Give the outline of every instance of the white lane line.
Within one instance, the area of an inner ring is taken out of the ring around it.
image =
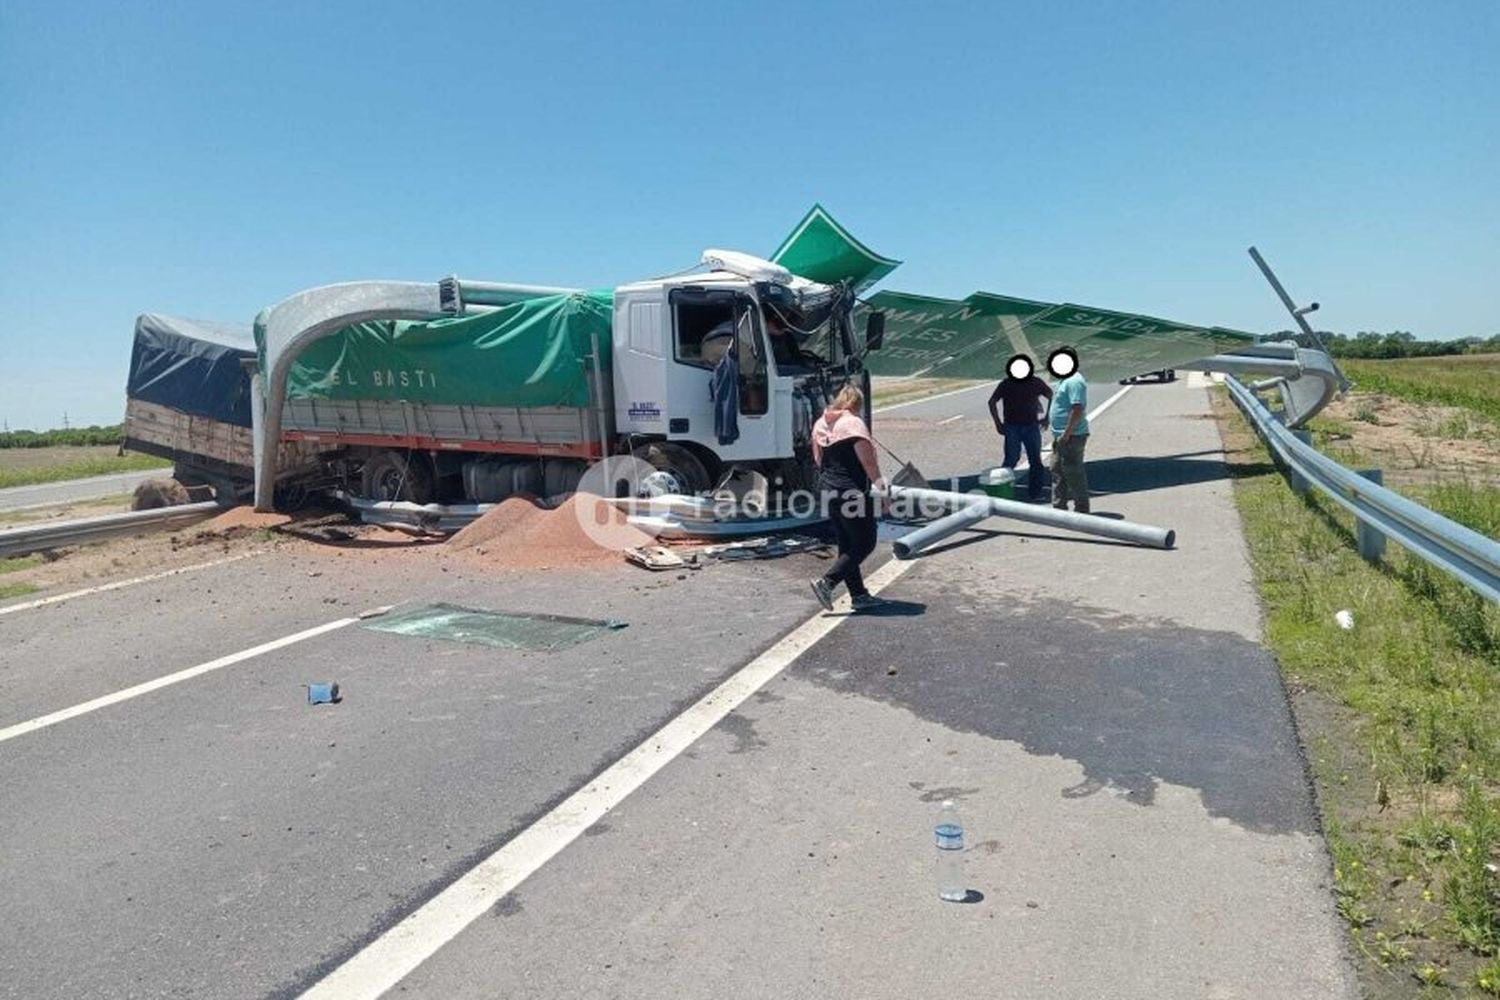
[[[873,408],[873,412],[880,413],[920,403],[925,403],[955,395],[960,393],[969,392],[988,387],[990,383],[982,382],[975,385],[926,396],[911,400]]]
[[[14,725],[0,729],[0,743],[56,724],[243,661],[347,626],[361,620],[360,615],[334,621],[287,636],[107,695]]]
[[[374,1000],[393,987],[605,815],[849,616],[820,615],[809,619],[593,779],[589,783],[302,994],[302,1000]],[[866,579],[871,593],[879,593],[916,563],[891,559]]]
[[[1133,386],[1127,385],[1119,390],[1103,403],[1086,415],[1088,420],[1092,422],[1096,418],[1128,392]],[[1023,454],[1019,459],[1015,468],[1019,470],[1029,468],[1029,461]],[[1053,450],[1051,446],[1046,446],[1040,449],[1040,456],[1045,459],[1050,456]]]
[[[1091,412],[1087,414],[1087,419],[1091,421],[1104,412],[1121,398],[1129,392],[1134,386],[1130,385],[1126,385],[1118,390],[1117,392]]]
[[[89,595],[111,591],[143,583],[235,562],[262,553],[258,550],[206,562],[172,569],[156,573],[16,604],[0,607],[0,616],[58,603]]]
[[[937,422],[939,426],[945,425],[959,420],[963,419],[963,415],[959,414]]]
[[[548,813],[302,994],[302,1000],[377,1000],[528,878],[752,695],[847,618],[819,614],[802,624]],[[881,591],[918,563],[892,559],[870,575],[865,583],[873,594]],[[1091,420],[1125,393],[1122,389],[1089,415]]]

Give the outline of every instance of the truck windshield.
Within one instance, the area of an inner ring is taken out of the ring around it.
[[[844,356],[843,349],[835,332],[833,323],[829,321],[821,324],[804,336],[800,328],[797,333],[798,345],[802,354],[822,363],[836,363],[842,360]]]

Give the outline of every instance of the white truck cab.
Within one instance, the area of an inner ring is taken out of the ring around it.
[[[775,464],[805,465],[811,426],[832,393],[850,372],[846,362],[862,347],[854,342],[847,301],[839,322],[839,289],[796,278],[777,264],[729,251],[709,250],[702,257],[709,271],[624,285],[615,289],[612,354],[615,434],[630,440],[665,442],[679,455],[683,449],[694,454],[712,479],[727,465],[746,464],[775,477]],[[726,351],[734,351],[738,361],[738,437],[722,441],[716,432],[715,407],[710,387],[715,365]],[[686,488],[701,486],[701,481],[681,483]],[[684,478],[697,481],[696,471]]]

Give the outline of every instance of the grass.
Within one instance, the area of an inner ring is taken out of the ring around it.
[[[1367,993],[1373,996],[1495,996],[1500,948],[1500,877],[1489,866],[1500,866],[1500,609],[1391,544],[1381,566],[1365,564],[1354,549],[1352,519],[1329,500],[1293,495],[1280,475],[1255,471],[1270,458],[1224,394],[1215,395],[1235,483],[1235,493],[1265,611],[1265,638],[1281,664],[1306,743],[1334,869],[1336,906],[1348,925]],[[1412,489],[1421,502],[1492,537],[1500,528],[1500,492],[1459,481]],[[1335,625],[1335,612],[1351,609],[1355,624],[1348,632]]]
[[[0,582],[0,600],[27,595],[36,592],[39,588],[35,585],[23,582],[17,583],[10,583]]]
[[[47,561],[40,555],[29,555],[16,557],[0,557],[0,575],[27,569],[41,564]]]
[[[1385,393],[1418,403],[1429,403],[1466,408],[1494,422],[1500,422],[1500,355],[1491,354],[1382,361],[1345,359],[1339,365],[1361,390]]]
[[[921,378],[877,382],[872,389],[872,407],[882,407],[892,405],[896,403],[913,401],[937,394],[967,387],[976,384],[973,380],[936,378]]]
[[[118,456],[116,447],[58,447],[0,450],[0,488],[37,484],[123,472],[170,467],[171,462],[152,456],[129,453]]]

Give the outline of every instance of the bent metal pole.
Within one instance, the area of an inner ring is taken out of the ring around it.
[[[974,503],[928,524],[893,541],[893,551],[897,559],[909,559],[923,551],[931,545],[946,538],[956,532],[994,515],[986,503]]]
[[[924,505],[936,505],[962,511],[976,505],[988,505],[991,515],[1050,526],[1154,548],[1171,549],[1175,542],[1175,531],[1126,521],[1060,510],[1043,505],[1035,505],[985,496],[977,493],[960,493],[912,487],[893,486],[888,491],[893,501],[907,500]],[[951,530],[955,531],[966,525],[956,523]],[[938,539],[928,538],[927,545]]]

